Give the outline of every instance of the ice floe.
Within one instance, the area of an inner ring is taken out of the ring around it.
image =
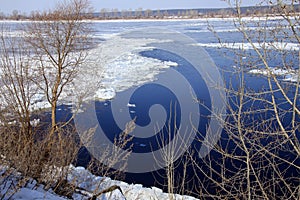
[[[77,75],[74,79],[73,82],[65,86],[60,98],[60,104],[69,104],[92,100],[105,100],[114,98],[117,92],[123,91],[134,86],[138,86],[151,81],[155,80],[156,75],[162,72],[162,70],[171,67],[176,67],[178,64],[170,61],[163,61],[156,59],[141,56],[139,53],[146,50],[152,50],[151,43],[164,42],[152,39],[133,39],[123,38],[115,34],[106,37],[106,40],[102,42],[96,47],[88,51],[86,61],[80,67]],[[32,101],[30,107],[31,110],[37,110],[51,107],[42,91],[36,91],[32,98]],[[33,59],[34,66],[37,66],[37,63]]]
[[[136,104],[132,103],[128,103],[127,106],[128,107],[136,107]]]
[[[199,43],[196,45],[203,47],[219,48],[238,49],[244,50],[255,49],[271,49],[283,51],[283,50],[292,51],[299,51],[300,47],[298,43],[290,43],[280,42],[260,43],[255,43],[257,42],[251,43],[241,43],[235,42],[237,43]]]
[[[291,82],[298,82],[299,80],[299,71],[297,70],[286,69],[276,68],[272,68],[266,69],[266,68],[264,69],[252,69],[248,71],[248,73],[253,74],[259,74],[264,76],[268,76],[269,77],[274,75],[275,76],[280,76],[281,78],[281,80]]]
[[[176,66],[178,64],[170,61],[162,61],[157,59],[144,57],[139,54],[141,51],[150,50],[154,48],[148,45],[154,42],[164,42],[151,39],[133,39],[123,38],[115,34],[115,36],[103,42],[89,52],[86,63],[80,68],[78,77],[76,78],[74,86],[75,91],[82,91],[86,93],[84,98],[91,99],[94,95],[99,99],[113,99],[117,92],[123,91],[131,87],[140,85],[155,80],[155,76],[159,74],[164,69]]]

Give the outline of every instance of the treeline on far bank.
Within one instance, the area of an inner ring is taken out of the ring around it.
[[[282,7],[277,5],[273,5],[271,6],[262,6],[240,7],[238,12],[237,8],[218,8],[182,9],[158,10],[154,10],[139,8],[134,10],[130,9],[125,10],[113,9],[109,9],[103,8],[99,11],[91,11],[91,12],[82,14],[84,19],[106,20],[115,19],[180,19],[203,18],[219,17],[223,18],[230,17],[235,17],[239,15],[246,16],[280,16],[283,11]],[[32,11],[28,14],[29,13],[22,13],[18,10],[14,10],[9,14],[5,14],[0,11],[0,20],[38,20],[39,16],[43,16],[43,12],[37,11]],[[291,10],[291,14],[300,14],[300,5],[285,5],[284,11]]]

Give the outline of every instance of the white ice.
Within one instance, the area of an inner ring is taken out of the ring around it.
[[[263,69],[252,69],[248,71],[248,73],[253,74],[259,74],[265,76],[270,76],[274,75],[277,76],[281,76],[282,78],[281,80],[289,82],[298,82],[299,80],[299,71],[297,70],[292,70],[276,68],[272,68],[266,69],[267,68]]]
[[[136,107],[136,104],[132,103],[128,103],[127,106],[130,107]]]
[[[142,51],[154,49],[154,48],[146,46],[154,42],[166,42],[150,39],[126,39],[114,34],[111,35],[106,37],[107,40],[101,43],[95,48],[88,51],[86,61],[79,69],[78,73],[73,82],[65,86],[64,90],[60,98],[60,104],[69,104],[92,100],[102,100],[114,98],[117,92],[123,91],[134,86],[139,86],[145,83],[153,81],[157,75],[167,68],[177,66],[177,63],[169,61],[162,61],[157,59],[144,57],[138,54]],[[37,91],[32,98],[31,110],[37,110],[51,107],[46,98],[42,91]],[[31,61],[35,63],[33,66],[37,66],[37,62]]]
[[[148,47],[147,45],[154,42],[164,42],[151,39],[126,39],[119,36],[115,36],[102,43],[96,48],[91,50],[88,55],[87,62],[80,68],[78,77],[76,78],[73,90],[80,93],[82,93],[81,96],[85,96],[85,99],[91,99],[95,97],[98,99],[111,99],[118,93],[134,86],[138,86],[151,81],[155,80],[155,76],[162,72],[162,70],[170,67],[171,66],[177,66],[177,63],[169,61],[163,61],[156,59],[144,57],[138,54],[142,51],[154,49],[152,47]]]
[[[221,48],[236,49],[246,50],[259,49],[271,49],[283,51],[283,50],[294,51],[299,51],[299,44],[297,43],[276,42],[262,43],[255,43],[257,42],[251,43],[240,43],[236,42],[238,43],[199,43],[196,45],[203,47]]]

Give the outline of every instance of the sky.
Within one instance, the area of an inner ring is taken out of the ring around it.
[[[138,8],[149,9],[170,9],[185,8],[189,9],[194,8],[221,8],[228,7],[228,4],[223,0],[90,0],[95,11],[99,11],[103,8],[111,9],[116,8],[119,10],[126,9],[130,9],[134,10]],[[21,13],[25,13],[29,14],[31,11],[40,10],[45,10],[53,7],[57,2],[63,0],[0,0],[0,11],[6,14],[10,14],[13,10],[17,10]],[[262,0],[242,0],[243,6],[255,5]]]

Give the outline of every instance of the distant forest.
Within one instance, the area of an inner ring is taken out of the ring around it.
[[[158,10],[154,10],[139,8],[134,10],[130,9],[126,10],[111,9],[107,9],[103,8],[99,12],[87,13],[83,14],[84,19],[107,20],[112,19],[182,19],[199,18],[222,17],[224,18],[229,17],[233,17],[238,15],[237,8],[217,8],[211,9],[207,8],[193,9],[180,9]],[[260,6],[240,7],[240,14],[243,16],[278,16],[283,12],[281,7],[275,5],[273,6]],[[15,9],[11,14],[6,15],[0,11],[0,20],[10,19],[11,20],[31,20],[38,19],[40,14],[43,14],[37,11],[33,11],[29,14],[21,13]],[[291,6],[287,5],[285,8],[285,11],[290,9],[295,14],[300,14],[300,5],[295,5]]]

